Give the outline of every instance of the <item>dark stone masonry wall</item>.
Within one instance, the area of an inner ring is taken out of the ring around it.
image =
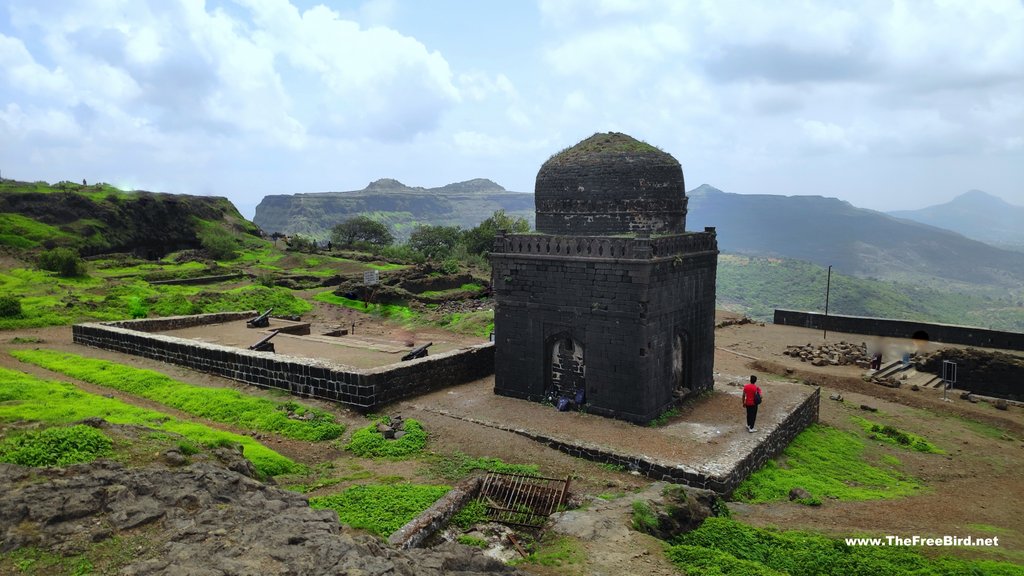
[[[588,412],[642,423],[652,420],[672,405],[677,381],[673,373],[674,348],[682,346],[682,385],[693,391],[709,390],[713,384],[714,312],[715,278],[717,253],[714,230],[655,240],[664,248],[691,250],[654,258],[650,238],[582,238],[521,235],[499,236],[492,257],[492,285],[496,294],[495,319],[497,347],[495,393],[542,402],[550,392],[549,358],[552,342],[564,334],[584,347],[586,400]]]
[[[146,333],[253,317],[249,312],[73,325],[73,341],[80,344],[140,356],[174,364],[263,387],[285,390],[294,394],[339,402],[362,412],[373,411],[388,403],[431,390],[475,380],[494,373],[494,346],[490,343],[373,369],[357,369],[315,360],[241,349],[157,334]]]
[[[915,338],[938,342],[959,344],[999,349],[1024,351],[1024,333],[1005,332],[982,328],[912,321],[830,314],[827,318],[827,328],[829,331],[910,339]],[[774,324],[797,326],[815,329],[824,329],[826,325],[825,315],[819,313],[776,309],[774,315]]]

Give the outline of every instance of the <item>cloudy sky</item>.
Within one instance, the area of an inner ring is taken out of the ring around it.
[[[531,191],[539,165],[553,153],[596,132],[622,131],[662,148],[682,161],[688,189],[705,182],[729,192],[834,196],[879,211],[939,204],[974,187],[1024,206],[1024,2],[1020,0],[705,1],[657,0],[372,0],[366,1],[252,0],[3,0],[0,4],[0,171],[3,177],[30,180],[105,181],[126,188],[229,196],[248,217],[263,195],[359,189],[383,176],[426,188],[483,176],[512,190]]]

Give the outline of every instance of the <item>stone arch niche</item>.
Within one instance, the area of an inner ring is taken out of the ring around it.
[[[689,365],[688,358],[689,347],[688,344],[688,336],[684,331],[676,334],[673,339],[672,344],[671,362],[672,378],[674,390],[679,391],[685,388],[690,389],[690,380],[688,372]]]
[[[916,330],[912,335],[913,340],[925,341],[925,342],[929,341],[929,336],[927,332],[923,330]]]
[[[584,348],[581,343],[566,332],[562,332],[548,339],[545,356],[547,360],[546,373],[547,385],[545,391],[546,397],[555,399],[561,397],[574,398],[579,390],[585,390],[585,382],[586,374]]]

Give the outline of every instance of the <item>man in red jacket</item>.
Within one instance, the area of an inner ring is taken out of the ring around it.
[[[758,406],[761,401],[761,389],[756,385],[757,377],[754,375],[750,375],[750,382],[745,385],[742,392],[742,398],[743,404],[746,409],[746,416],[748,432],[756,432],[755,423]]]

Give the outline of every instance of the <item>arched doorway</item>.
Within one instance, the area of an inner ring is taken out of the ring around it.
[[[923,330],[918,330],[913,333],[912,338],[914,340],[918,340],[927,342],[929,341],[929,337],[928,333]]]
[[[673,338],[672,345],[671,365],[673,386],[674,390],[678,391],[685,388],[689,388],[689,380],[687,376],[687,353],[688,347],[687,343],[688,339],[686,333],[680,333]]]
[[[567,333],[561,333],[551,338],[547,347],[547,357],[548,361],[546,397],[554,399],[562,397],[576,398],[578,393],[585,390],[585,364],[584,349],[581,343],[574,339]]]

